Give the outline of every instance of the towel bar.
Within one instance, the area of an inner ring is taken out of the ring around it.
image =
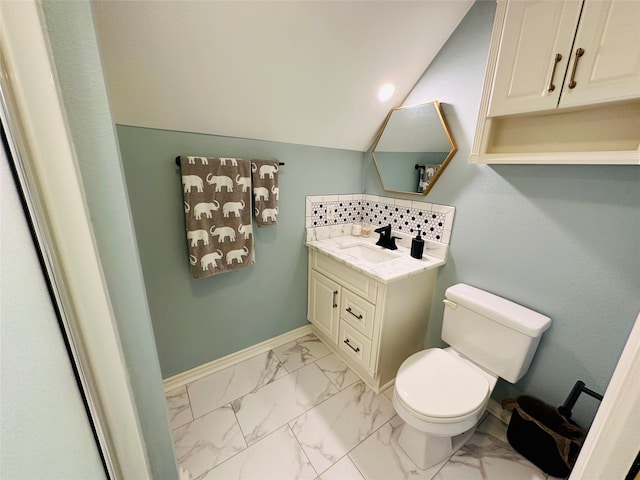
[[[178,167],[180,167],[180,156],[178,156],[175,158],[175,162]],[[283,166],[286,164],[283,162],[279,162],[279,165]]]

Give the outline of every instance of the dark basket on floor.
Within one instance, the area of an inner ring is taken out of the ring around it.
[[[581,428],[560,414],[557,409],[534,397],[524,395],[513,399],[507,399],[502,402],[502,407],[513,411],[507,432],[507,438],[514,449],[537,466],[547,474],[558,477],[566,477],[570,472],[576,460],[586,434]]]

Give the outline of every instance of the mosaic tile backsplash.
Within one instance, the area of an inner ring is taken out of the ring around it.
[[[424,239],[449,244],[455,207],[362,194],[346,195],[310,196],[306,197],[306,228],[317,228],[348,224],[359,222],[376,227],[391,224],[394,231],[415,237],[419,230]]]

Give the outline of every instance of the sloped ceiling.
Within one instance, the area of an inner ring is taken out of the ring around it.
[[[389,110],[401,103],[472,5],[473,0],[415,1],[101,1],[93,2],[94,15],[113,115],[118,124],[267,140],[289,143],[363,151],[368,149]],[[376,90],[386,82],[394,83],[398,90],[385,104],[376,103]]]

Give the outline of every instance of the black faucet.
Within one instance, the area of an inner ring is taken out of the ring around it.
[[[392,236],[391,231],[391,226],[390,224],[386,226],[376,229],[375,232],[380,234],[380,237],[376,243],[378,245],[384,248],[392,250],[396,250],[398,248],[395,243],[395,240],[401,238],[399,237]]]

